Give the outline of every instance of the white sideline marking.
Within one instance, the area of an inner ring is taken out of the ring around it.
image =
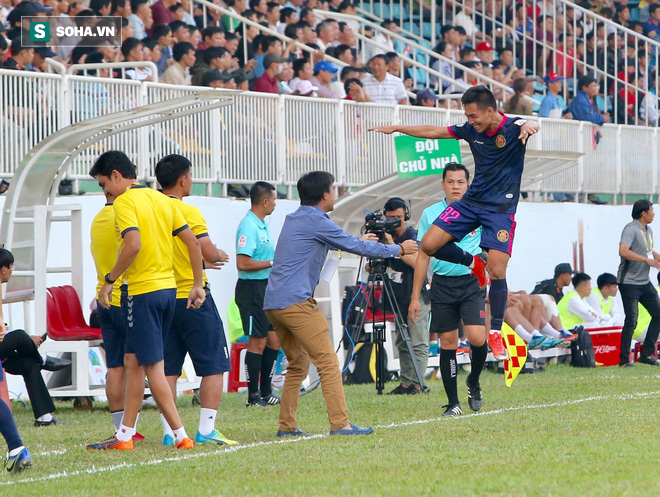
[[[186,454],[179,457],[171,457],[148,461],[132,463],[124,463],[103,467],[97,467],[69,472],[61,472],[35,478],[26,478],[0,482],[0,486],[4,486],[59,479],[89,474],[96,474],[121,469],[158,465],[169,462],[175,462],[227,454],[253,448],[281,444],[296,443],[311,439],[328,438],[330,434],[319,434],[311,436],[263,442],[257,442],[245,445],[232,446],[224,450],[213,452]],[[660,391],[655,391],[611,396],[597,396],[554,403],[511,407],[459,416],[441,417],[375,426],[374,428],[382,429],[395,428],[427,423],[452,420],[455,422],[472,417],[493,415],[508,412],[532,409],[540,409],[565,406],[603,400],[629,400],[660,395]],[[42,454],[65,453],[58,451],[50,451]]]

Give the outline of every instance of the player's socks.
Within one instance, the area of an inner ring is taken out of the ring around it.
[[[555,330],[550,323],[547,323],[546,325],[542,327],[540,331],[544,334],[553,338],[557,339],[561,338],[559,331]]]
[[[22,447],[23,445],[14,421],[12,413],[9,407],[4,400],[0,399],[0,432],[4,437],[8,447],[12,451]]]
[[[261,357],[261,369],[260,390],[262,398],[267,396],[272,393],[271,386],[271,381],[274,373],[275,365],[279,352],[280,351],[265,346],[263,354]]]
[[[118,431],[124,414],[124,410],[121,410],[117,411],[112,411],[111,414],[114,427],[116,432]]]
[[[178,444],[182,442],[185,438],[189,438],[184,427],[182,425],[179,429],[173,430],[175,441]]]
[[[525,328],[521,325],[517,325],[514,330],[518,335],[521,338],[527,343],[528,343],[533,339],[532,334],[531,334],[525,330]]]
[[[169,435],[173,438],[174,438],[174,434],[163,414],[161,412],[160,417],[163,429],[163,434],[164,436]]]
[[[502,324],[506,308],[508,293],[508,289],[506,279],[491,279],[491,284],[489,296],[491,315],[491,330],[501,331]]]
[[[459,404],[457,389],[457,371],[456,350],[447,350],[440,348],[440,369],[444,388],[448,398],[449,405]]]
[[[136,432],[135,427],[129,427],[121,424],[115,435],[118,441],[125,442],[131,441],[133,436]]]
[[[449,242],[435,252],[434,257],[441,260],[470,267],[473,262],[473,255],[460,248],[455,242]]]
[[[476,346],[471,344],[471,371],[468,376],[468,382],[473,385],[478,384],[481,373],[485,364],[488,352],[488,346],[486,342],[481,346]]]
[[[217,414],[217,410],[205,408],[201,408],[200,410],[199,425],[198,430],[201,434],[206,435],[211,434],[215,428],[215,421]]]
[[[259,378],[261,370],[262,355],[247,351],[245,357],[245,363],[248,388],[249,394],[259,393]]]

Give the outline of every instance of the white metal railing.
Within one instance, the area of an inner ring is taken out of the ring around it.
[[[73,161],[68,177],[75,179],[88,179],[88,171],[97,155],[109,149],[122,149],[138,164],[140,180],[154,181],[153,167],[162,156],[175,152],[189,156],[193,162],[195,182],[206,184],[209,191],[212,184],[251,183],[259,179],[292,187],[302,173],[317,169],[332,171],[339,186],[356,187],[378,180],[395,171],[394,144],[390,136],[366,132],[369,127],[400,123],[405,125],[428,124],[442,126],[464,122],[464,114],[457,110],[399,106],[245,92],[236,96],[233,106],[166,122],[102,140]],[[42,74],[0,70],[0,176],[10,178],[15,168],[32,147],[48,135],[69,124],[88,118],[172,99],[201,88],[79,76]],[[599,193],[660,195],[658,180],[658,152],[660,141],[656,128],[619,125],[594,126],[587,122],[541,119],[542,132],[530,140],[530,150],[584,152],[576,167],[546,178],[530,190],[542,192]]]

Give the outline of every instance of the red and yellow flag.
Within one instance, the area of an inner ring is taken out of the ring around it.
[[[527,348],[526,344],[515,332],[512,328],[504,322],[501,331],[503,341],[509,357],[504,361],[505,383],[507,387],[510,387],[524,366],[527,358]]]

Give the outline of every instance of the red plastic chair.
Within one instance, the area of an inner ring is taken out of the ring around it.
[[[85,320],[83,311],[80,304],[80,300],[76,291],[74,287],[69,285],[64,286],[60,287],[66,297],[66,301],[72,314],[72,315],[77,326],[84,327],[88,326]]]
[[[247,387],[247,382],[243,381],[240,381],[240,373],[245,370],[241,362],[241,355],[242,350],[246,350],[248,347],[248,342],[236,342],[231,344],[230,361],[231,369],[229,373],[227,389],[228,392],[237,392],[239,388]]]
[[[80,320],[85,321],[78,303],[79,316],[75,316],[68,301],[65,291],[60,287],[52,287],[48,289],[47,298],[47,320],[48,334],[51,339],[58,341],[91,340],[97,340],[102,339],[101,329],[89,327],[86,323],[84,326],[79,325]]]

